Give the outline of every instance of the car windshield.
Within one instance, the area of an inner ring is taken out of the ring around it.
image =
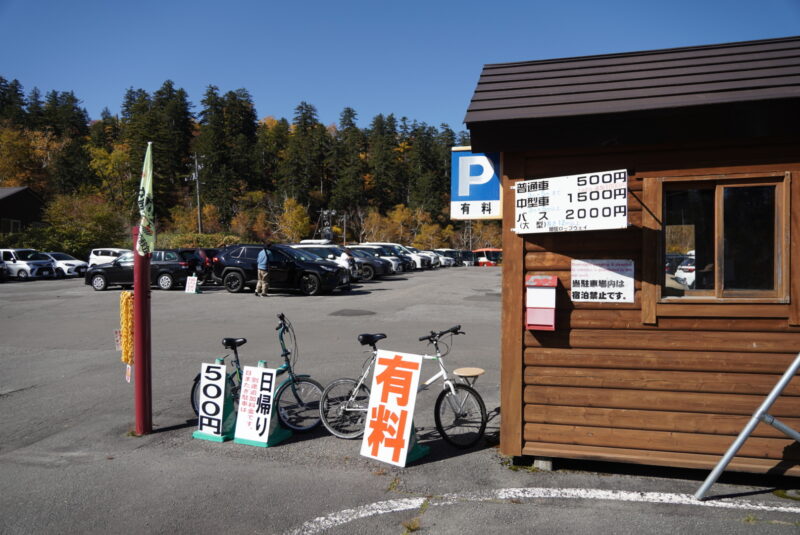
[[[293,258],[293,259],[308,262],[316,262],[322,260],[320,257],[310,252],[303,250],[296,249],[289,247],[279,249],[283,252],[287,254]]]
[[[49,253],[49,254],[54,260],[68,261],[73,261],[77,260],[77,259],[67,254],[58,252]]]
[[[368,253],[362,250],[358,249],[352,249],[352,248],[348,250],[353,254],[353,255],[357,257],[369,259],[370,258],[372,258],[376,255],[373,253]]]
[[[120,255],[117,259],[120,263],[129,262],[133,262],[134,258],[133,257],[133,253],[131,252],[125,252]]]
[[[17,252],[17,255],[20,260],[50,260],[50,258],[45,255],[34,250],[22,250]]]

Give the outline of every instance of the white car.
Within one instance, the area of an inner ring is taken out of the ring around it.
[[[406,248],[413,253],[429,259],[430,263],[424,267],[429,267],[433,269],[440,267],[442,264],[438,254],[428,250],[420,250],[414,247],[410,246],[406,246]]]
[[[88,267],[88,263],[61,252],[46,252],[41,254],[43,254],[49,257],[55,264],[55,272],[57,277],[83,277]]]
[[[414,261],[415,269],[431,268],[431,266],[429,258],[414,252],[403,246],[397,243],[387,242],[366,242],[362,245],[374,245],[384,247],[386,247],[400,255],[404,255],[409,257]]]
[[[680,284],[690,289],[694,289],[695,287],[696,268],[695,263],[695,257],[691,256],[686,258],[677,268],[673,279]]]
[[[113,262],[117,257],[126,252],[130,252],[130,249],[114,248],[99,248],[91,250],[88,263],[89,267],[96,265]]]
[[[443,267],[453,267],[455,264],[455,259],[451,257],[445,255],[434,250],[430,250],[428,251],[422,251],[427,253],[434,254],[438,257],[440,266]]]
[[[0,256],[6,264],[7,271],[9,276],[14,277],[20,280],[25,280],[29,278],[51,278],[55,276],[55,266],[52,260],[45,255],[32,249],[0,249]]]

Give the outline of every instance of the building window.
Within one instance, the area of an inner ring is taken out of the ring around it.
[[[684,298],[733,299],[788,299],[788,174],[778,174],[664,178],[662,194],[662,256],[665,268],[661,286],[662,301]]]
[[[22,225],[20,220],[4,218],[0,219],[0,234],[6,234],[20,232],[22,228]]]

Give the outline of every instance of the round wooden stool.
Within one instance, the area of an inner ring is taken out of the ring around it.
[[[473,387],[476,381],[479,376],[485,373],[484,369],[477,367],[464,367],[453,370],[453,374],[461,378],[470,386]]]

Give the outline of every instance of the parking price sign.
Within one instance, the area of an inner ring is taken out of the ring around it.
[[[401,467],[406,465],[412,440],[413,420],[416,396],[423,356],[379,350],[377,354],[368,409],[366,426],[361,448],[361,455]]]
[[[513,187],[515,191],[515,227],[511,230],[519,234],[585,231],[627,228],[628,222],[627,195],[628,185],[628,175],[626,170],[615,170],[548,178],[518,181]]]

